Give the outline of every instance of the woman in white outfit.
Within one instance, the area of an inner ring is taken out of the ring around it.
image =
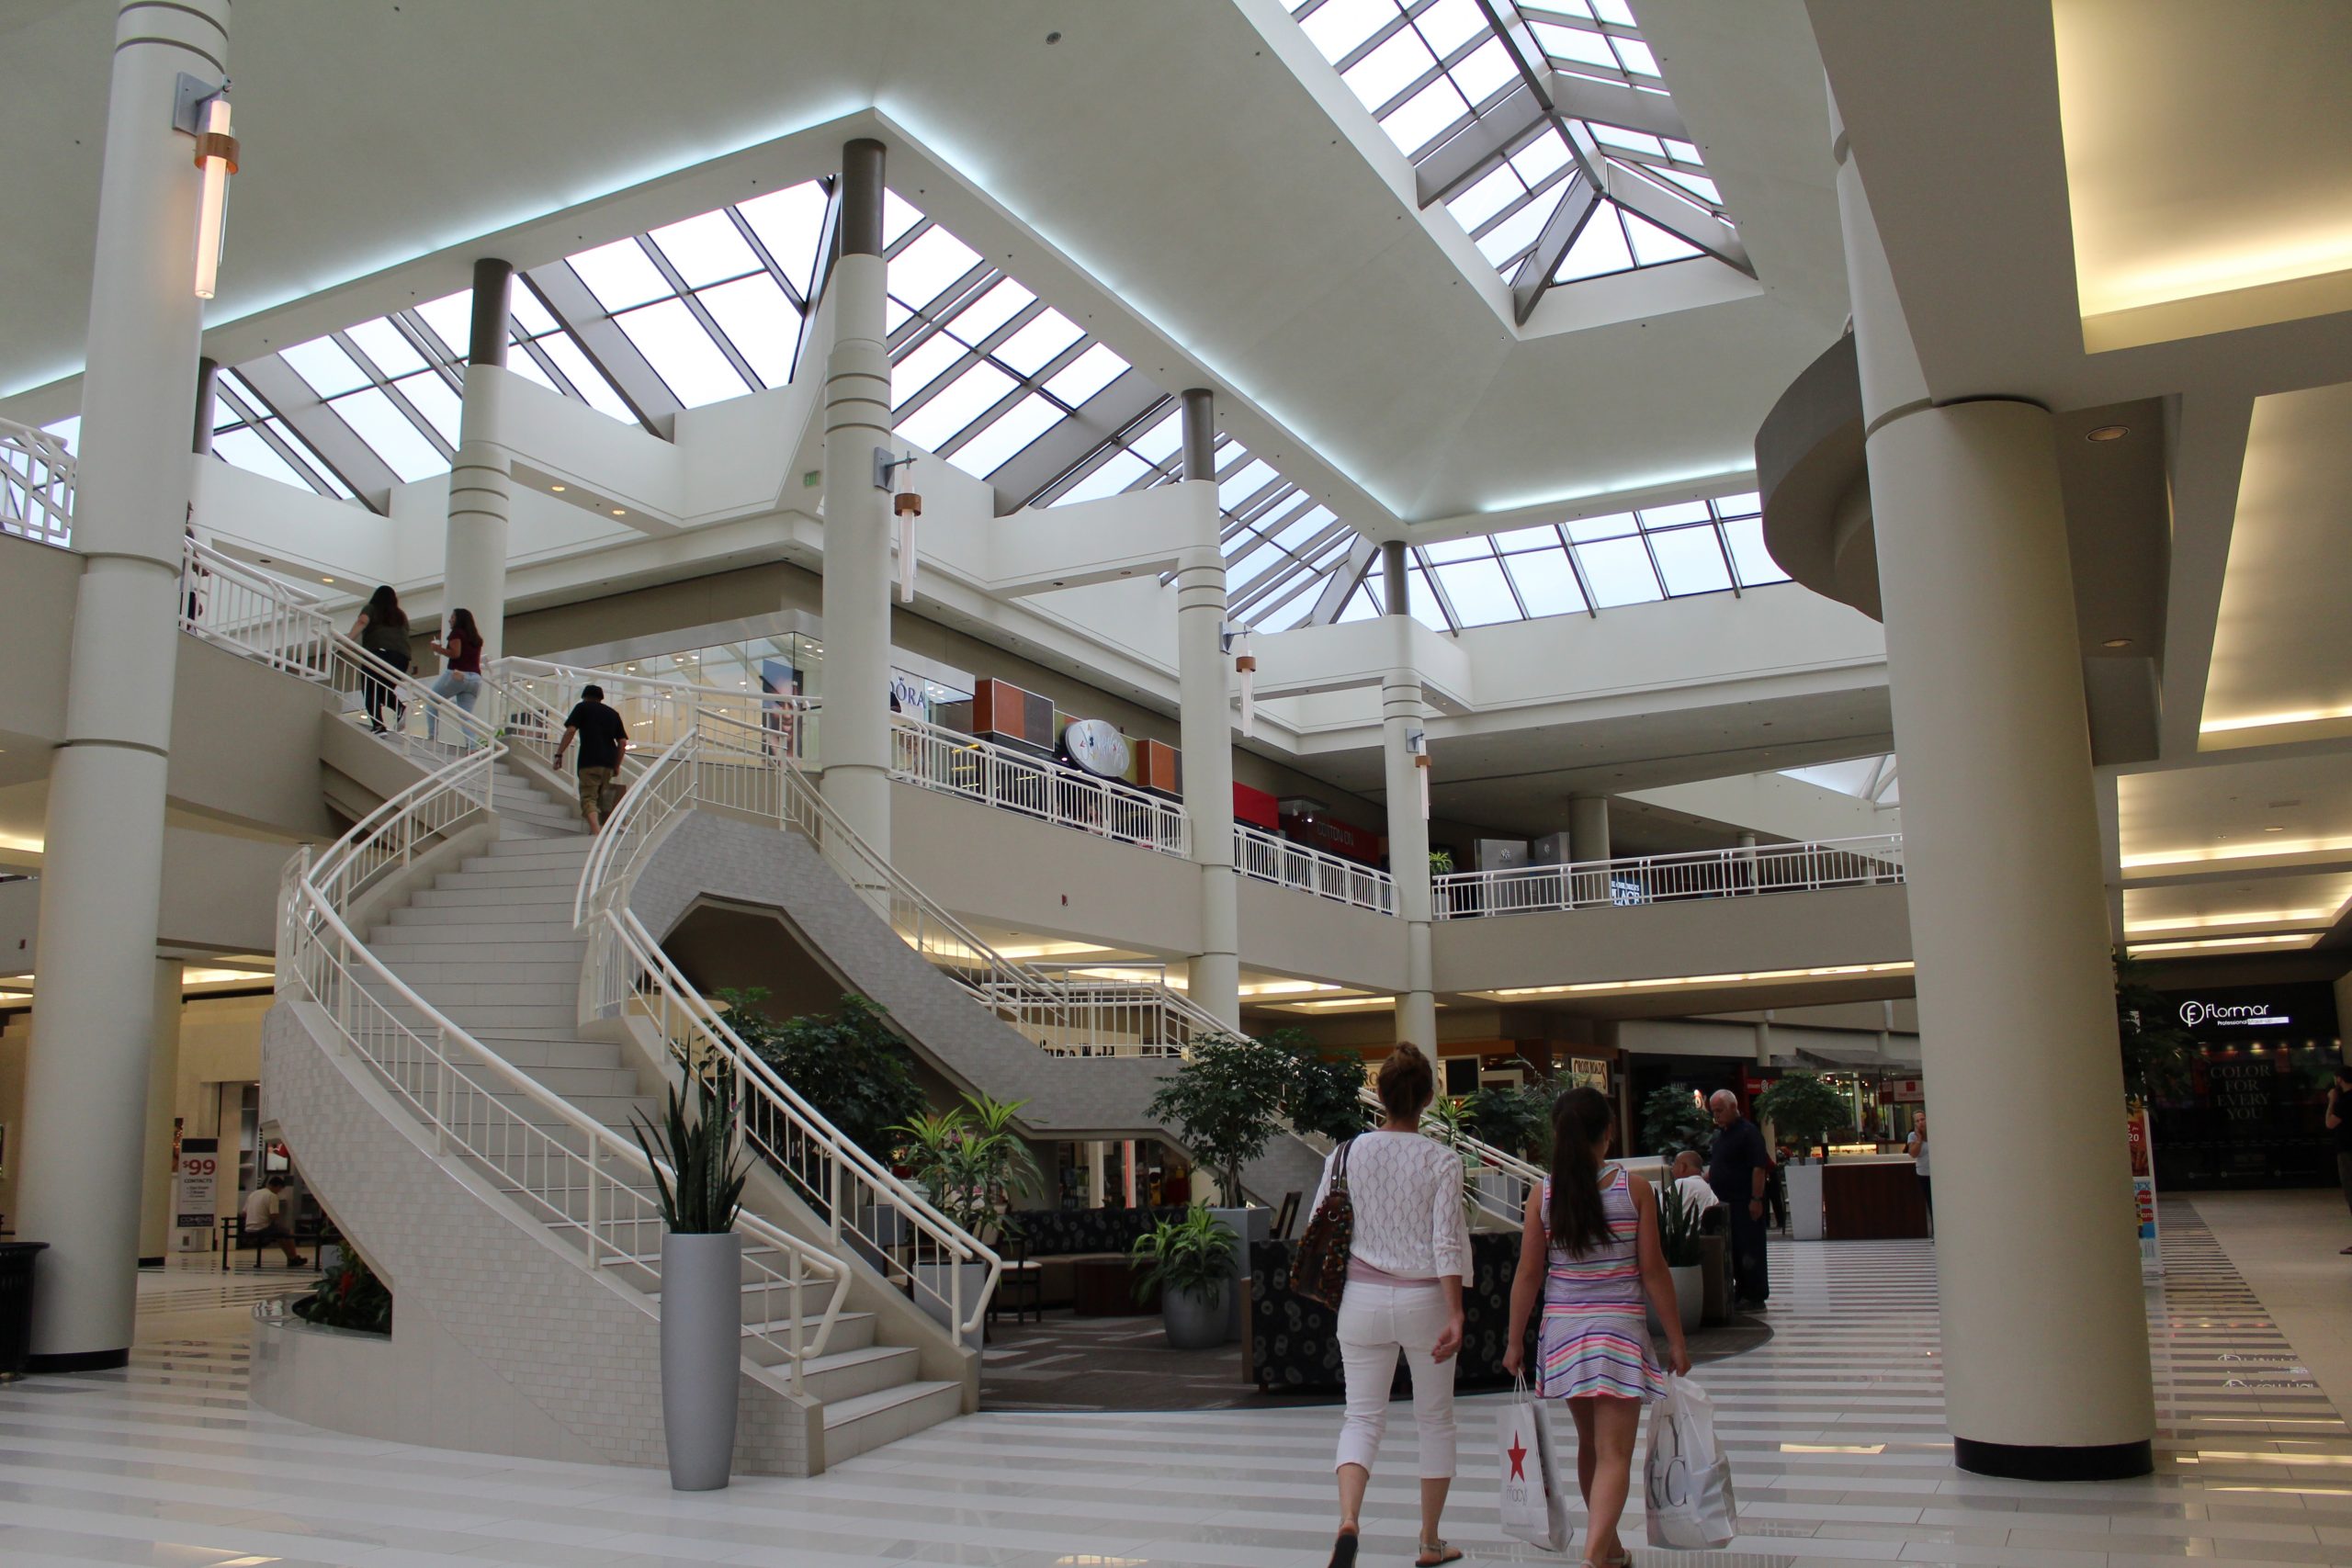
[[[1386,1116],[1377,1130],[1359,1135],[1331,1156],[1316,1198],[1318,1209],[1342,1159],[1353,1216],[1350,1267],[1338,1319],[1347,1396],[1336,1461],[1341,1516],[1331,1560],[1334,1568],[1348,1568],[1357,1554],[1360,1511],[1383,1433],[1397,1357],[1401,1351],[1410,1368],[1421,1482],[1420,1568],[1458,1561],[1464,1555],[1439,1537],[1439,1523],[1457,1463],[1453,1363],[1464,1334],[1463,1284],[1469,1260],[1463,1161],[1451,1148],[1419,1134],[1419,1120],[1434,1095],[1434,1073],[1428,1056],[1410,1043],[1401,1044],[1382,1065],[1375,1082]]]

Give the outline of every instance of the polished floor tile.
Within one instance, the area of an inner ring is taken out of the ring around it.
[[[1173,1413],[999,1413],[956,1420],[807,1482],[745,1480],[723,1494],[677,1496],[662,1474],[413,1448],[306,1428],[248,1408],[246,1314],[288,1281],[172,1271],[142,1279],[141,1343],[126,1371],[0,1387],[0,1563],[9,1568],[703,1568],[720,1563],[808,1568],[915,1563],[1002,1568],[1290,1568],[1324,1560],[1331,1517],[1331,1407]],[[1933,1250],[1925,1243],[1775,1245],[1771,1342],[1700,1373],[1716,1404],[1742,1502],[1742,1535],[1723,1553],[1635,1552],[1644,1565],[1779,1568],[1884,1562],[2037,1568],[2136,1568],[2193,1558],[2220,1564],[2352,1563],[2352,1432],[2256,1291],[2310,1203],[2287,1194],[2165,1203],[2167,1275],[2148,1295],[2161,1426],[2156,1475],[2130,1483],[2047,1486],[1958,1472],[1941,1421]],[[1446,1533],[1479,1562],[1543,1559],[1501,1540],[1492,1488],[1494,1395],[1464,1400],[1463,1469]],[[1395,1420],[1366,1512],[1365,1563],[1404,1562],[1415,1528],[1411,1422]],[[2324,1285],[2295,1274],[2293,1310],[2308,1314]]]

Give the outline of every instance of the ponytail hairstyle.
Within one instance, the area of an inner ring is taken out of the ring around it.
[[[469,609],[459,607],[450,611],[449,625],[450,640],[461,645],[480,643],[483,640]]]
[[[1614,1239],[1602,1202],[1599,1176],[1613,1126],[1613,1111],[1606,1096],[1588,1086],[1573,1089],[1555,1099],[1552,1114],[1554,1139],[1548,1224],[1551,1246],[1579,1258]]]
[[[399,604],[394,589],[388,583],[377,587],[368,601],[364,611],[371,626],[379,626],[405,631],[409,619]]]

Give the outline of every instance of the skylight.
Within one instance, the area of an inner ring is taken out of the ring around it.
[[[1895,807],[1901,803],[1896,755],[1891,753],[1781,771],[1781,775],[1868,801],[1882,807]]]
[[[1442,204],[1512,287],[1517,319],[1523,323],[1552,285],[1709,257],[1753,276],[1745,251],[1625,0],[1556,0],[1543,6],[1501,0],[1291,0],[1292,17],[1415,168],[1419,205]]]

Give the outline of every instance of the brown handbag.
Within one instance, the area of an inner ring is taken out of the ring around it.
[[[1309,1221],[1290,1269],[1291,1291],[1329,1308],[1338,1309],[1346,1285],[1351,1247],[1353,1217],[1345,1168],[1351,1144],[1343,1144],[1338,1151],[1330,1189]]]

